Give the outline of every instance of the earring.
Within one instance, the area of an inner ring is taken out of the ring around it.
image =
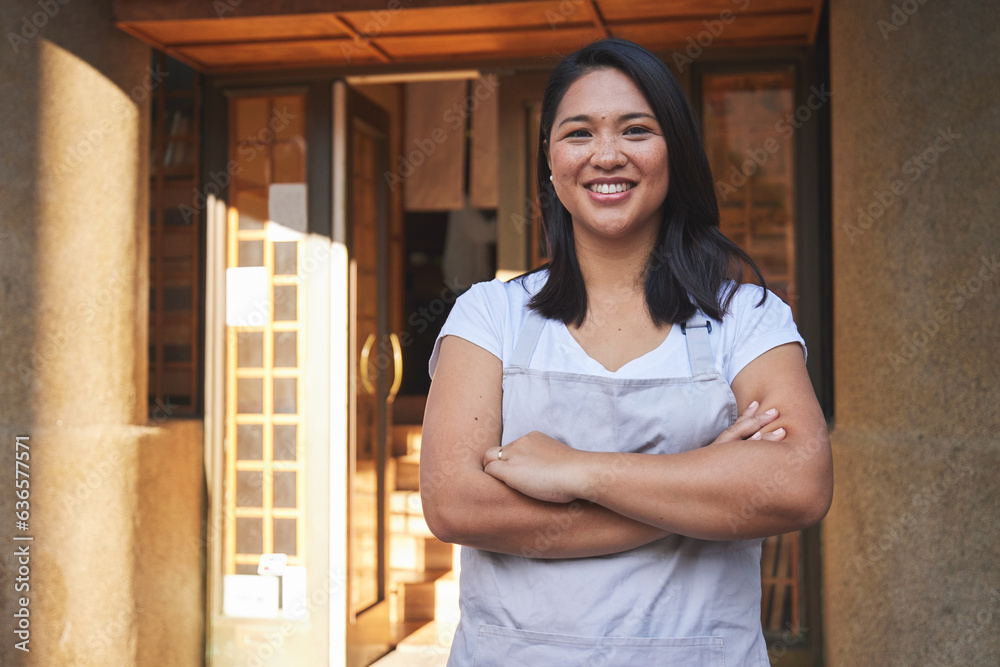
[[[549,177],[550,182],[554,181],[553,180],[553,175],[550,174]]]

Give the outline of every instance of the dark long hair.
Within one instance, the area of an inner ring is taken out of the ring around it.
[[[537,183],[550,259],[548,282],[530,299],[529,306],[545,317],[580,326],[584,321],[588,305],[586,289],[576,254],[571,216],[554,192],[544,146],[550,136],[557,108],[568,88],[582,76],[597,69],[613,68],[628,76],[644,95],[662,128],[667,145],[669,184],[657,241],[645,267],[645,297],[651,317],[657,325],[685,322],[699,309],[714,320],[722,320],[737,286],[743,281],[745,267],[749,269],[762,287],[766,285],[762,274],[750,257],[719,231],[719,211],[710,170],[695,117],[677,79],[660,59],[639,45],[623,39],[609,38],[590,44],[564,59],[550,75],[542,103],[537,162]],[[723,293],[725,282],[734,281]]]

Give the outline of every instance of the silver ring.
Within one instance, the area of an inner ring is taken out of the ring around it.
[[[502,450],[503,452],[502,446],[498,451],[497,461],[498,460],[502,460]]]

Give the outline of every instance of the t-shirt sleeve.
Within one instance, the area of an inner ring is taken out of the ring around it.
[[[761,296],[761,287],[752,285],[743,285],[737,290],[730,307],[730,313],[734,319],[731,331],[732,338],[728,346],[730,353],[724,361],[724,372],[727,380],[730,384],[744,367],[763,353],[786,343],[795,342],[801,346],[805,358],[807,352],[805,342],[799,333],[789,306],[769,290],[764,305],[757,306]]]
[[[428,364],[429,373],[432,378],[437,364],[442,339],[448,335],[458,336],[480,347],[493,354],[499,359],[503,360],[503,316],[504,296],[502,286],[497,280],[475,284],[467,291],[458,297],[435,342]]]

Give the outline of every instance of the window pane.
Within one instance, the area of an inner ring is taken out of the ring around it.
[[[297,506],[296,493],[296,480],[297,474],[293,471],[273,471],[273,506],[283,508],[293,508]]]
[[[273,428],[273,456],[274,460],[281,460],[292,461],[297,458],[297,425],[275,425]]]
[[[240,241],[238,245],[238,266],[242,267],[255,266],[264,266],[264,242],[261,240],[251,240],[249,241]]]
[[[250,554],[258,554],[263,553],[262,519],[258,518],[242,517],[236,518],[236,549],[237,553]]]
[[[293,140],[273,145],[273,183],[302,183],[305,179],[304,143],[299,140]]]
[[[264,333],[259,331],[241,331],[237,336],[237,366],[243,368],[249,367],[258,368],[263,366],[263,347]]]
[[[297,367],[297,333],[293,331],[275,331],[273,340],[274,362],[274,367]]]
[[[275,242],[273,246],[274,250],[274,273],[277,275],[295,275],[297,272],[297,250],[298,242]]]
[[[297,319],[297,305],[296,301],[297,289],[296,285],[276,285],[274,288],[274,321],[293,321]]]
[[[190,345],[165,345],[163,349],[164,359],[167,362],[188,362],[192,361],[192,350]]]
[[[297,398],[296,394],[297,384],[297,378],[275,378],[273,382],[273,398],[274,406],[273,410],[275,414],[293,414],[297,412]]]
[[[297,541],[296,537],[297,519],[274,519],[273,526],[274,553],[284,553],[290,556],[297,556]]]
[[[236,429],[237,437],[237,458],[240,460],[261,460],[263,448],[262,443],[263,426],[259,424],[239,424]]]
[[[274,134],[276,140],[287,140],[305,135],[305,115],[303,111],[304,101],[301,96],[281,96],[274,98],[272,113]]]
[[[258,508],[263,506],[263,477],[261,471],[237,471],[237,494],[236,503],[238,507],[251,507]]]
[[[263,379],[259,378],[241,378],[237,380],[237,412],[245,414],[259,414],[263,412]]]
[[[240,192],[236,197],[236,203],[238,211],[239,230],[263,230],[268,216],[267,200],[255,193],[249,192]]]
[[[191,311],[192,305],[193,291],[191,287],[185,286],[175,286],[171,287],[165,287],[163,291],[163,307],[164,311]]]

